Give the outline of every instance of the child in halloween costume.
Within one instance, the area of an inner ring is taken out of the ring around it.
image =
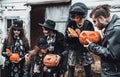
[[[32,60],[30,65],[31,67],[31,75],[32,73],[31,77],[53,77],[47,74],[48,70],[48,68],[44,65],[43,60],[45,56],[47,53],[48,49],[46,48],[48,48],[48,44],[46,40],[44,38],[40,38],[37,43],[37,45],[34,50],[34,56],[32,53],[31,60]]]

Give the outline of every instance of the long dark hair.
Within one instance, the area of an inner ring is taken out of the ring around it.
[[[8,44],[13,45],[15,43],[14,38],[14,33],[13,32],[14,28],[12,27],[11,26],[9,33],[7,34],[9,34],[6,39]],[[20,35],[19,35],[22,40],[24,45],[27,45],[28,44],[28,40],[25,35],[24,29],[20,29]]]

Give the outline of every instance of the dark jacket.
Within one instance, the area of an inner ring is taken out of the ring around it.
[[[30,77],[46,77],[45,75],[46,75],[43,68],[44,68],[43,60],[46,54],[44,54],[40,57],[37,53],[37,55],[32,56],[30,66]],[[34,70],[35,64],[39,66],[39,69],[40,73],[35,73]],[[35,76],[35,75],[36,75],[37,76]]]
[[[117,15],[114,15],[112,18],[111,22],[109,23],[105,29],[103,39],[101,42],[101,45],[99,45],[92,43],[88,46],[88,49],[101,57],[101,62],[102,70],[101,77],[120,77],[120,17],[119,19]]]
[[[65,34],[66,38],[66,42],[68,45],[69,49],[75,50],[86,51],[88,50],[80,43],[78,38],[69,38],[67,34],[67,30],[69,26],[70,27],[75,30],[76,29],[80,29],[81,32],[85,30],[93,31],[94,30],[93,25],[90,21],[86,20],[85,19],[83,26],[80,28],[78,28],[75,21],[69,21],[66,29],[66,36]]]
[[[54,53],[60,55],[61,56],[65,56],[65,54],[63,53],[65,50],[65,42],[64,35],[61,33],[57,31],[55,31],[56,37],[55,38],[54,49]],[[47,36],[42,37],[45,38],[47,41]]]

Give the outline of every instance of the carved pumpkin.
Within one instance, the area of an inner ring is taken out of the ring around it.
[[[58,57],[60,56],[53,54],[49,54],[45,56],[43,60],[44,65],[48,67],[53,67],[57,66],[57,65],[59,61]]]
[[[98,33],[100,32],[94,31],[82,31],[80,34],[79,39],[81,44],[83,44],[87,45],[89,43],[85,40],[87,39],[91,41],[91,42],[98,43],[101,38],[100,34]]]
[[[73,29],[69,27],[68,28],[68,32],[70,32],[70,34],[74,35],[75,37],[79,37],[78,36],[77,32]]]
[[[21,58],[20,57],[18,53],[12,53],[12,54],[9,58],[11,62],[16,61],[17,61]]]

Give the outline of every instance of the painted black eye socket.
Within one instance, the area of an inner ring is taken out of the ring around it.
[[[15,31],[21,31],[21,29],[12,29]]]

